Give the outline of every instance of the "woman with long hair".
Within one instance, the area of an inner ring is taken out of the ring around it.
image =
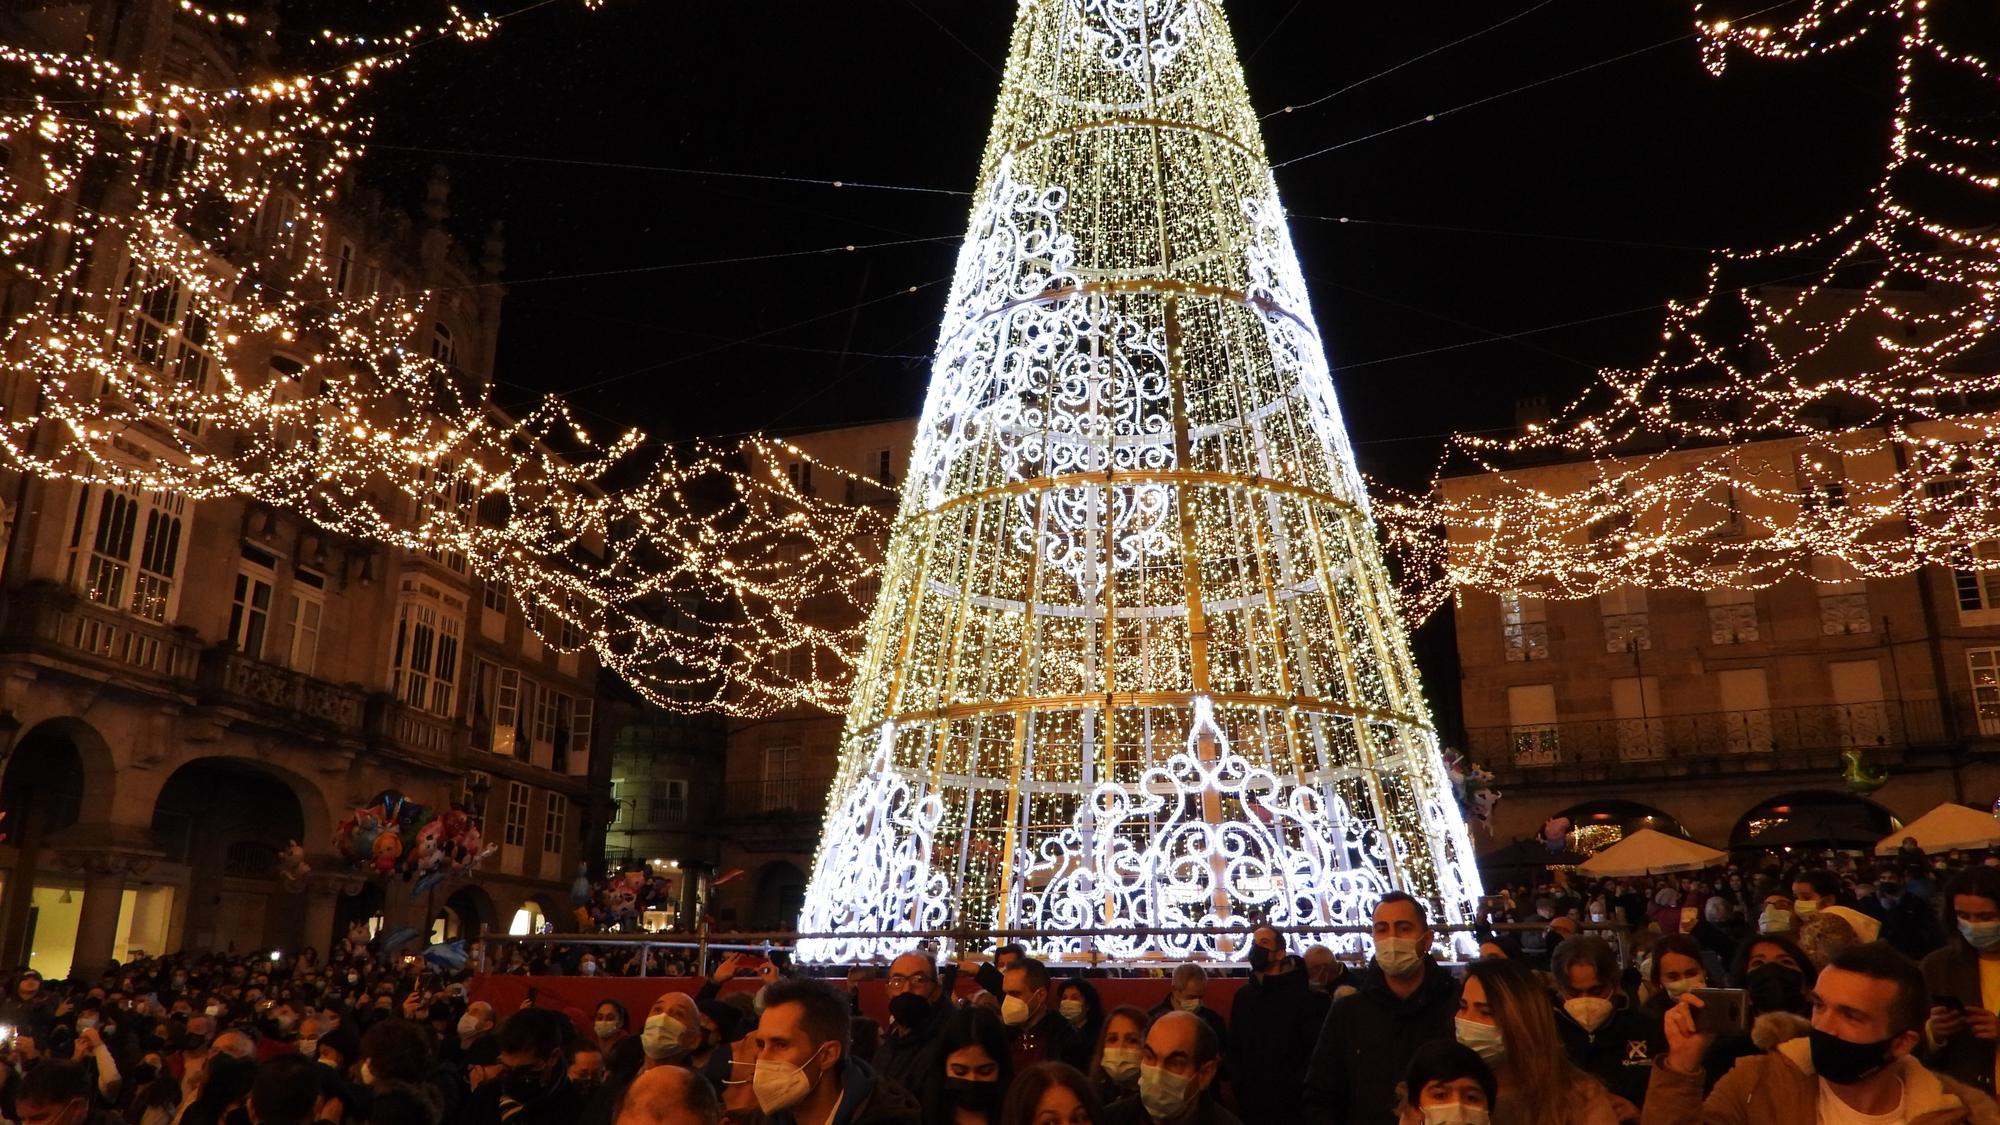
[[[1002,1101],[1012,1080],[1012,1056],[1004,1027],[995,1015],[982,1009],[970,1008],[951,1013],[940,1027],[932,1059],[924,1075],[919,1094],[924,1106],[924,1125],[998,1125]]]
[[[1926,1037],[1938,1047],[1930,1063],[1933,1069],[1992,1094],[1995,1088],[1995,1038],[2000,1032],[2000,944],[2000,868],[1981,865],[1961,869],[1946,884],[1939,903],[1947,944],[1926,956],[1920,964],[1931,999]]]
[[[1604,1085],[1572,1064],[1557,1032],[1550,996],[1530,970],[1512,961],[1478,960],[1467,967],[1456,1023],[1457,1041],[1476,1052],[1492,1070],[1498,1086],[1498,1102],[1491,1116],[1494,1125],[1616,1125],[1618,1118]]]
[[[1085,1073],[1100,1098],[1106,1105],[1136,1093],[1145,1036],[1151,1024],[1151,1016],[1138,1006],[1122,1005],[1111,1010],[1104,1018]]]
[[[1644,979],[1645,991],[1641,1009],[1656,1018],[1662,1017],[1687,992],[1695,988],[1708,987],[1707,970],[1702,948],[1692,936],[1684,934],[1661,935],[1652,942],[1648,976]]]
[[[1056,993],[1058,1014],[1072,1029],[1073,1050],[1065,1054],[1065,1060],[1079,1067],[1088,1060],[1082,1055],[1100,1036],[1104,1018],[1103,1000],[1089,981],[1079,978],[1060,980]]]
[[[1075,1068],[1060,1062],[1042,1062],[1025,1069],[1008,1092],[1000,1119],[1003,1125],[1094,1125],[1104,1119],[1101,1105],[1089,1081]]]

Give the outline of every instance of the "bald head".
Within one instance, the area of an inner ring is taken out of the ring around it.
[[[706,1079],[685,1068],[677,1066],[659,1066],[642,1073],[629,1087],[620,1106],[614,1125],[717,1125],[720,1119],[720,1105]]]
[[[1159,1016],[1148,1029],[1142,1048],[1142,1064],[1158,1067],[1190,1081],[1197,1093],[1204,1090],[1213,1082],[1218,1066],[1219,1045],[1213,1032],[1202,1019],[1188,1011],[1172,1011]]]

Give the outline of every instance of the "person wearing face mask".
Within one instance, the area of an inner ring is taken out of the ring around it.
[[[1902,874],[1894,869],[1885,869],[1878,874],[1874,896],[1861,904],[1860,910],[1880,923],[1880,939],[1913,960],[1919,960],[1944,944],[1943,935],[1936,916],[1926,901],[1906,892]]]
[[[1641,1007],[1656,1022],[1691,989],[1708,987],[1709,979],[1723,979],[1719,964],[1688,935],[1665,935],[1655,940],[1641,975],[1648,997]]]
[[[1006,1031],[994,1015],[979,1009],[967,1009],[953,1012],[940,1024],[930,1067],[911,1089],[921,1102],[923,1125],[994,1125],[999,1119],[1003,1100],[1014,1079]]]
[[[1301,1075],[1306,1073],[1330,1003],[1328,996],[1311,989],[1302,961],[1288,954],[1285,938],[1269,925],[1254,930],[1246,957],[1252,973],[1232,1000],[1223,1064],[1240,1113],[1250,1121],[1297,1121],[1303,1113]]]
[[[1457,980],[1430,956],[1434,938],[1424,905],[1404,892],[1390,892],[1376,904],[1372,916],[1374,955],[1357,991],[1332,1003],[1317,1030],[1306,1032],[1316,1044],[1306,1074],[1303,1094],[1306,1121],[1328,1125],[1351,1122],[1360,1125],[1388,1125],[1396,1115],[1396,1083],[1423,1043],[1451,1040],[1459,990]],[[1243,1016],[1233,1013],[1240,1028]]]
[[[1069,1054],[1077,1034],[1070,1024],[1054,1011],[1051,999],[1051,977],[1045,965],[1037,959],[1024,957],[1013,961],[1003,973],[1003,993],[1000,1011],[1002,1022],[1010,1029],[1010,1048],[1014,1068],[1017,1072],[1040,1061],[1063,1061]]]
[[[1618,969],[1616,953],[1607,941],[1595,935],[1580,935],[1561,944],[1553,955],[1551,968],[1560,1002],[1555,1014],[1557,1032],[1571,1061],[1581,1070],[1596,1077],[1614,1097],[1634,1107],[1642,1106],[1653,1054],[1663,1047],[1660,1019],[1626,1003],[1617,987]]]
[[[1710,1045],[1695,1024],[1700,998],[1690,994],[1665,1019],[1667,1050],[1653,1069],[1643,1125],[1726,1122],[1736,1125],[1845,1125],[1875,1122],[1940,1125],[1996,1120],[1994,1103],[1974,1088],[1923,1066],[1913,1054],[1922,1042],[1926,1010],[1926,985],[1918,968],[1885,944],[1871,943],[1842,950],[1814,982],[1810,1033],[1766,1053],[1739,1060],[1703,1099],[1703,1062]]]
[[[445,1062],[454,1067],[470,1086],[477,1087],[490,1070],[498,1066],[497,1017],[492,1005],[483,1000],[470,1004],[456,1022],[453,1037],[444,1043],[440,1053]]]
[[[1209,974],[1201,964],[1186,962],[1176,967],[1172,976],[1170,990],[1160,1003],[1151,1010],[1151,1018],[1156,1019],[1172,1010],[1191,1012],[1208,1024],[1220,1043],[1228,1043],[1228,1026],[1221,1014],[1207,1004],[1205,999],[1209,983]],[[1217,1082],[1228,1083],[1229,1077],[1226,1058]]]
[[[1062,980],[1057,989],[1057,1014],[1070,1025],[1073,1033],[1062,1060],[1079,1070],[1087,1063],[1091,1048],[1100,1036],[1103,1019],[1103,1003],[1094,986],[1079,977]]]
[[[1428,1042],[1416,1051],[1402,1085],[1403,1100],[1396,1125],[1489,1125],[1497,1096],[1497,1084],[1491,1071],[1476,1053],[1453,1040]]]
[[[1103,1125],[1240,1125],[1239,1118],[1218,1102],[1215,1086],[1220,1065],[1219,1046],[1208,1026],[1190,1013],[1177,1011],[1158,1017],[1148,1030],[1142,1050],[1137,1094],[1106,1106],[1102,1116]],[[1254,1118],[1250,1121],[1289,1121],[1297,1118]]]
[[[683,1065],[701,1040],[700,1014],[691,995],[680,992],[668,992],[658,998],[648,1013],[639,1037],[644,1058],[641,1071],[662,1065]]]
[[[1992,1095],[1996,1088],[1996,1043],[2000,1043],[2000,952],[2000,868],[1975,866],[1963,869],[1948,882],[1941,898],[1952,935],[1947,945],[1924,958],[1920,968],[1932,1001],[1926,1025],[1927,1062],[1935,1069]],[[1942,997],[1954,998],[1955,1003],[1938,1003]]]
[[[75,1063],[46,1060],[26,1071],[13,1091],[16,1120],[22,1125],[118,1125],[116,1115],[94,1108],[91,1078]]]
[[[1085,1074],[1103,1103],[1108,1104],[1136,1093],[1144,1039],[1154,1017],[1134,1006],[1120,1005],[1107,1014],[1102,1031]]]
[[[1355,977],[1327,946],[1315,944],[1306,948],[1301,956],[1307,975],[1309,987],[1329,997],[1330,1002],[1353,993],[1359,988]]]
[[[1453,1029],[1459,1043],[1475,1051],[1494,1073],[1498,1098],[1491,1117],[1495,1125],[1616,1125],[1619,1117],[1611,1097],[1599,1080],[1579,1069],[1564,1052],[1548,996],[1532,971],[1517,962],[1482,960],[1468,965]]]
[[[751,1085],[764,1120],[773,1125],[911,1125],[921,1120],[921,1109],[916,1098],[892,1081],[879,1077],[863,1060],[850,1056],[851,1018],[849,998],[819,981],[795,978],[770,985],[754,1036],[744,1042],[757,1044]]]
[[[872,1062],[876,1072],[910,1089],[918,1088],[934,1059],[934,1049],[940,1027],[955,1009],[930,955],[919,949],[901,954],[891,962],[886,982],[890,1020]]]
[[[631,1034],[629,1014],[623,1004],[611,997],[598,1002],[593,1011],[592,1026],[592,1043],[608,1057],[610,1051]]]
[[[359,1078],[362,1095],[353,1107],[368,1125],[441,1125],[455,1109],[456,1090],[437,1082],[430,1045],[425,1033],[413,1022],[392,1018],[373,1025],[361,1040]]]
[[[565,1017],[552,1009],[529,1007],[515,1012],[502,1024],[497,1038],[499,1076],[478,1086],[468,1098],[458,1120],[459,1125],[574,1125],[585,1106],[581,1093],[570,1081],[563,1043],[569,1031]]]

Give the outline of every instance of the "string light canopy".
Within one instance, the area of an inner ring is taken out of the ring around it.
[[[1454,438],[1428,495],[1377,494],[1403,577],[1406,613],[1420,621],[1460,588],[1479,588],[1511,596],[1586,597],[1626,587],[1755,590],[1794,576],[1890,577],[1941,564],[1972,572],[2000,566],[2000,418],[2000,355],[1994,331],[1999,286],[2000,136],[1969,106],[1997,104],[2000,73],[1973,49],[1984,13],[1916,0],[1816,0],[1783,25],[1740,24],[1698,3],[1695,18],[1707,66],[1719,75],[1734,55],[1793,60],[1856,49],[1868,39],[1893,41],[1895,97],[1885,168],[1863,204],[1824,231],[1776,247],[1718,254],[1699,298],[1671,304],[1654,357],[1639,369],[1606,371],[1582,398],[1514,439]]]
[[[1392,888],[1415,893],[1441,922],[1467,922],[1480,886],[1368,513],[1277,191],[1221,6],[1209,0],[1023,0],[861,664],[800,930],[855,935],[801,942],[802,957],[835,961],[894,956],[910,943],[882,932],[1029,929],[1052,958],[1237,959],[1248,943],[1218,929],[1252,925],[1352,927]],[[1312,939],[1357,952],[1366,939],[1327,932]]]
[[[380,277],[364,284],[338,235],[357,224],[346,187],[370,126],[353,101],[373,77],[406,61],[411,46],[441,36],[477,41],[493,33],[501,18],[463,14],[379,40],[325,32],[319,49],[340,61],[305,73],[278,74],[267,21],[184,4],[177,18],[233,39],[246,70],[175,79],[132,71],[107,58],[0,46],[0,145],[10,169],[0,180],[0,258],[21,284],[5,347],[22,381],[0,428],[0,453],[16,468],[46,479],[209,500],[256,501],[362,542],[463,559],[480,580],[504,584],[551,648],[589,651],[660,705],[754,716],[802,706],[839,710],[887,523],[884,512],[800,490],[780,467],[810,457],[773,439],[664,447],[629,428],[598,437],[553,398],[515,418],[494,406],[489,387],[436,344],[431,328],[453,293],[409,291]],[[822,464],[822,481],[844,472]]]

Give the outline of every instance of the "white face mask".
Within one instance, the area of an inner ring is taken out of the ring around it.
[[[1455,1017],[1455,1036],[1460,1044],[1474,1050],[1489,1066],[1496,1065],[1505,1057],[1506,1049],[1503,1037],[1496,1025],[1486,1024],[1460,1017]]]
[[[1108,1078],[1120,1086],[1131,1086],[1138,1076],[1142,1051],[1136,1047],[1120,1047],[1106,1046],[1102,1053],[1101,1066]]]
[[[650,1015],[641,1034],[641,1045],[647,1057],[656,1061],[685,1053],[686,1048],[681,1041],[687,1029],[685,1024],[665,1012]]]
[[[1183,1112],[1193,1094],[1191,1078],[1179,1076],[1160,1067],[1141,1064],[1138,1084],[1141,1103],[1148,1115],[1155,1120],[1171,1120]]]
[[[599,1039],[607,1039],[614,1035],[622,1029],[623,1025],[615,1020],[599,1020],[594,1023],[594,1029]]]
[[[1815,900],[1797,900],[1794,905],[1794,912],[1802,917],[1808,917],[1818,912],[1820,908],[1819,902]]]
[[[1694,989],[1706,987],[1705,977],[1699,976],[1687,977],[1664,983],[1664,990],[1669,997],[1678,999]]]
[[[794,1066],[774,1059],[759,1059],[755,1065],[752,1081],[753,1092],[764,1115],[771,1115],[796,1105],[811,1093],[814,1081],[806,1075],[805,1066]],[[806,1061],[809,1066],[817,1057],[817,1052]]]
[[[1406,938],[1384,937],[1376,939],[1374,959],[1385,974],[1394,978],[1406,978],[1421,968],[1424,962],[1416,939]]]
[[[1564,1010],[1585,1030],[1594,1032],[1610,1019],[1616,1008],[1611,999],[1581,996],[1566,999],[1563,1004]]]
[[[1487,1108],[1460,1103],[1450,1103],[1442,1105],[1425,1106],[1421,1109],[1423,1125],[1489,1125],[1490,1117]]]
[[[1031,1014],[1031,1007],[1022,997],[1008,996],[1003,999],[1001,1007],[1001,1018],[1007,1026],[1022,1026],[1028,1022]]]
[[[1177,1010],[1185,1012],[1196,1012],[1202,1005],[1201,997],[1184,998],[1175,998],[1174,1003]]]
[[[1788,932],[1791,928],[1791,922],[1789,913],[1774,905],[1766,907],[1759,918],[1758,929],[1760,933]]]
[[[1059,1011],[1065,1020],[1074,1025],[1082,1025],[1086,1019],[1087,1011],[1086,1004],[1080,999],[1073,998],[1062,1000],[1059,1004]]]

